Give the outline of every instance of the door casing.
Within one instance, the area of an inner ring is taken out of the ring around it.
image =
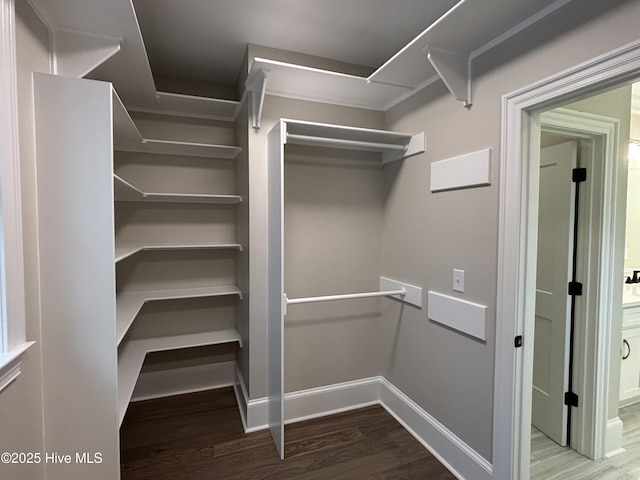
[[[604,457],[606,446],[607,401],[609,367],[602,359],[610,357],[612,330],[607,312],[613,309],[610,279],[615,277],[604,272],[612,272],[613,266],[607,250],[603,250],[603,236],[616,235],[609,232],[603,232],[603,214],[605,207],[609,215],[616,202],[615,198],[616,192],[604,188],[604,182],[617,174],[617,147],[619,143],[619,121],[616,119],[563,108],[559,108],[540,114],[540,127],[542,131],[579,140],[580,164],[587,169],[587,181],[581,184],[578,230],[577,278],[583,285],[583,295],[576,299],[574,343],[574,378],[573,391],[579,395],[579,408],[574,408],[571,428],[572,448],[589,458],[598,459]],[[611,202],[604,206],[605,195]],[[609,277],[601,279],[604,274]]]
[[[533,318],[534,306],[531,293],[535,284],[535,269],[530,268],[535,263],[536,243],[531,234],[535,232],[535,206],[537,202],[536,173],[537,163],[532,146],[539,145],[539,128],[535,128],[535,122],[539,122],[539,115],[535,114],[634,80],[640,75],[640,41],[636,41],[507,95],[502,99],[501,174],[499,220],[498,288],[496,310],[496,350],[494,394],[493,476],[497,478],[528,479],[529,473],[530,423],[531,401],[530,395],[532,370],[532,349],[525,341],[524,348],[514,348],[514,338],[521,335],[526,339],[532,336],[532,322],[526,322],[526,318]],[[603,230],[603,248],[613,245],[611,236],[620,226],[620,219],[615,216],[606,217],[607,229]],[[618,193],[622,190],[618,176],[609,176],[608,188]],[[606,429],[598,420],[599,437],[595,440],[603,445]],[[601,382],[594,393],[594,398],[606,398],[606,387],[603,394]],[[608,365],[610,356],[598,359]],[[598,332],[606,336],[608,332]],[[601,334],[599,344],[603,343]]]

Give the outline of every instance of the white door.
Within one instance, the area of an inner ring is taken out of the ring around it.
[[[532,408],[532,424],[560,445],[567,445],[567,408],[564,404],[564,397],[568,384],[568,364],[571,298],[568,294],[568,284],[571,279],[571,260],[573,245],[574,191],[572,180],[572,170],[577,165],[577,143],[573,141],[541,149],[540,186],[536,298]]]

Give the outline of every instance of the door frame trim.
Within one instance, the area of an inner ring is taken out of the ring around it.
[[[524,394],[531,385],[533,351],[527,345],[526,339],[531,337],[532,329],[524,319],[533,317],[534,307],[530,293],[535,283],[535,269],[527,268],[535,257],[537,245],[531,241],[529,233],[534,231],[535,221],[530,214],[537,199],[537,191],[531,191],[531,145],[536,143],[531,134],[531,123],[537,120],[534,112],[548,109],[632,80],[640,75],[640,41],[636,41],[507,95],[502,98],[499,221],[498,282],[496,309],[496,343],[494,389],[493,444],[494,478],[528,479],[529,475],[531,396]],[[518,335],[524,335],[525,348],[514,348],[513,340]]]
[[[616,331],[616,326],[604,320],[611,318],[615,305],[613,301],[614,267],[610,254],[615,235],[616,180],[619,171],[618,152],[620,124],[618,119],[562,108],[540,114],[540,129],[545,132],[576,138],[582,143],[579,148],[583,151],[584,141],[588,142],[591,155],[581,155],[580,167],[587,167],[588,179],[581,189],[579,225],[577,271],[585,293],[577,299],[574,361],[574,391],[579,395],[580,401],[571,430],[572,448],[590,458],[599,459],[605,457],[607,441],[609,373],[612,347],[612,333]]]

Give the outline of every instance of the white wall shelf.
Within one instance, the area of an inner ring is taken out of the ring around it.
[[[251,115],[254,126],[259,125],[260,109],[260,104],[259,98],[266,94],[320,102],[382,111],[399,96],[406,94],[412,89],[405,87],[380,83],[368,82],[366,78],[362,77],[261,58],[255,58],[251,66],[248,79],[267,77],[265,82],[251,83],[251,94],[254,98],[251,103]]]
[[[186,116],[190,118],[200,118],[227,121],[235,121],[241,106],[242,102],[237,101],[198,96],[157,91],[155,96],[157,104],[153,107],[144,107],[132,106],[128,109],[132,111],[179,116]]]
[[[283,119],[285,127],[285,143],[327,147],[353,150],[378,152],[382,154],[381,159],[382,163],[386,163],[415,155],[425,151],[425,140],[424,133],[412,134],[354,127]]]
[[[230,343],[237,342],[242,349],[242,339],[238,331],[234,329],[221,330],[201,333],[149,338],[127,341],[119,348],[118,369],[118,407],[119,421],[121,425],[147,353]]]
[[[137,253],[143,251],[176,250],[186,250],[209,249],[213,250],[220,249],[235,249],[239,251],[243,250],[242,244],[236,243],[209,242],[204,242],[200,243],[188,243],[160,244],[131,244],[115,245],[115,261],[116,263]]]
[[[235,146],[219,145],[199,143],[151,139],[145,138],[139,143],[128,143],[116,148],[117,150],[124,151],[148,153],[172,155],[178,155],[224,159],[235,159],[241,151],[240,147]]]
[[[242,197],[238,195],[189,194],[144,192],[114,173],[114,192],[116,201],[151,202],[184,203],[223,204],[236,204],[242,202]]]
[[[148,302],[177,299],[197,298],[238,295],[241,300],[243,297],[242,291],[236,286],[215,286],[211,287],[200,287],[181,289],[142,291],[121,292],[116,295],[116,336],[117,344],[120,344],[144,304]]]
[[[144,138],[117,94],[113,90],[114,147],[115,151],[122,151],[202,157],[224,159],[235,159],[241,151],[240,147],[235,146],[165,140]],[[224,105],[230,103],[237,106],[238,102],[232,102],[210,99],[195,100],[196,97],[189,97],[184,95],[164,94],[162,98],[166,98],[171,105],[179,106],[181,102],[193,102],[197,104],[202,102],[211,101],[216,105],[220,103]],[[210,118],[203,114],[204,118]]]
[[[441,79],[455,98],[463,102],[466,108],[471,106],[471,64],[472,60],[564,6],[572,0],[514,0],[507,2],[500,0],[486,0],[479,2],[460,0],[449,0],[445,3],[448,8],[441,17],[426,28],[367,78],[260,58],[255,58],[250,68],[249,79],[254,79],[266,75],[266,82],[248,84],[247,88],[253,97],[251,111],[253,125],[259,127],[261,98],[265,93],[273,95],[376,110],[386,111],[419,91]],[[468,28],[469,19],[483,18],[482,25],[475,23],[473,28]],[[491,10],[492,16],[484,15]]]
[[[139,144],[143,142],[143,138],[139,131],[115,90],[112,91],[113,125],[113,141],[115,149],[120,149]]]

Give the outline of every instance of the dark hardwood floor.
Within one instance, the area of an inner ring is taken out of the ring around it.
[[[122,480],[153,479],[277,480],[288,479],[297,480],[424,479],[443,480],[456,478],[379,405],[289,425],[286,429],[285,460],[280,460],[268,431],[244,434],[232,387],[217,390],[134,403],[130,405],[121,429],[121,448]]]

